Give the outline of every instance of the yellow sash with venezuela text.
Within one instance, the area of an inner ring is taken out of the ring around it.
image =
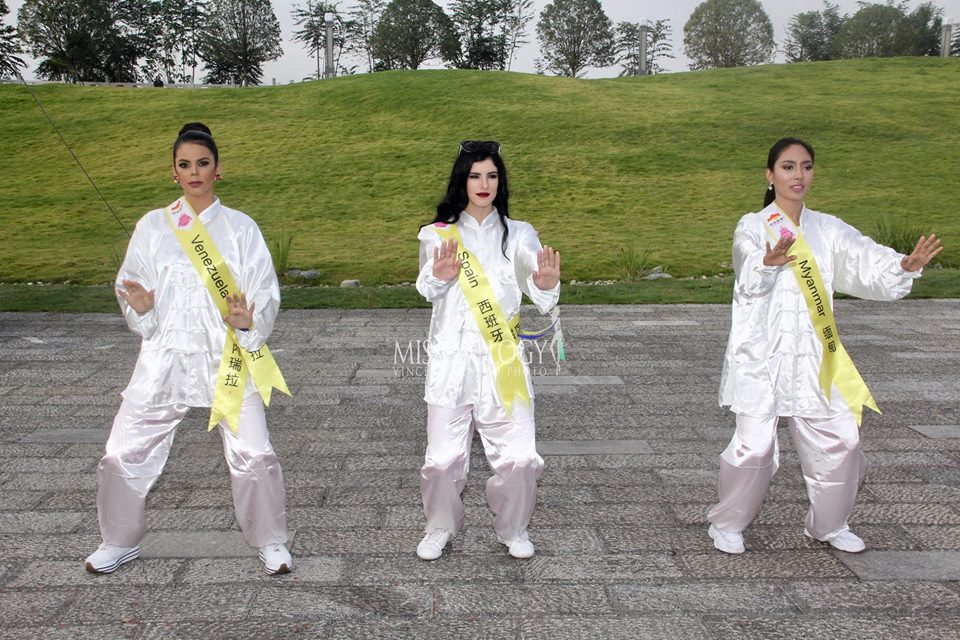
[[[280,371],[266,344],[256,351],[247,351],[239,346],[234,328],[227,325],[226,340],[214,391],[208,430],[212,430],[224,417],[231,431],[236,433],[248,372],[255,383],[265,405],[269,406],[272,391],[274,387],[287,395],[291,395]],[[177,238],[211,296],[222,316],[226,316],[229,310],[226,298],[240,292],[222,256],[198,215],[194,213],[184,197],[167,206],[166,216]]]
[[[490,352],[496,371],[496,387],[502,403],[508,415],[512,413],[513,404],[517,400],[530,405],[530,397],[522,361],[519,354],[519,317],[506,318],[480,262],[464,245],[456,224],[434,223],[433,228],[442,240],[453,238],[458,244],[457,259],[463,263],[458,276],[458,281],[476,323]]]
[[[826,295],[826,289],[812,250],[798,227],[785,215],[775,211],[765,215],[764,219],[767,230],[776,243],[786,233],[794,234],[795,240],[789,252],[797,257],[790,264],[804,298],[815,333],[822,347],[822,354],[819,375],[819,387],[830,401],[832,393],[832,385],[836,386],[860,426],[864,406],[880,413],[875,401],[856,367],[840,341],[839,335],[829,299]]]

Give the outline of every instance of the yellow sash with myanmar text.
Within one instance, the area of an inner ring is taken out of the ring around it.
[[[457,259],[463,263],[458,276],[458,281],[475,321],[490,352],[496,371],[496,388],[507,414],[511,415],[514,402],[518,400],[530,405],[530,396],[522,360],[519,354],[519,315],[511,319],[506,318],[479,260],[465,247],[456,224],[434,223],[433,228],[442,240],[453,238],[458,244]]]
[[[276,363],[266,344],[256,351],[248,351],[240,347],[234,328],[227,325],[226,340],[214,391],[208,430],[212,430],[224,418],[232,431],[236,433],[248,372],[256,386],[265,405],[269,406],[272,389],[276,388],[287,395],[291,395]],[[226,297],[241,293],[224,259],[199,217],[191,208],[184,197],[167,206],[166,217],[177,238],[223,317],[229,312]]]
[[[855,365],[840,341],[836,323],[824,283],[812,250],[798,227],[787,216],[775,211],[764,215],[765,227],[775,242],[787,233],[793,234],[795,240],[789,252],[797,257],[790,264],[804,298],[815,333],[822,347],[822,354],[819,375],[819,387],[830,401],[832,394],[832,385],[836,386],[860,426],[862,422],[863,407],[868,407],[877,413],[881,413]]]

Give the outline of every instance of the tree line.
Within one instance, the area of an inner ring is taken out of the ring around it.
[[[449,13],[432,0],[354,0],[348,5],[338,1],[308,0],[291,11],[296,27],[293,38],[316,58],[316,79],[328,63],[340,74],[418,68],[432,60],[452,68],[510,71],[518,50],[535,35],[541,51],[536,63],[538,71],[579,78],[591,67],[622,66],[621,76],[663,72],[662,61],[673,58],[670,21],[613,24],[597,0],[555,0],[544,7],[533,29],[533,0],[457,0],[448,3]],[[176,83],[196,83],[198,67],[203,69],[205,83],[259,84],[263,78],[262,65],[282,56],[280,28],[270,0],[26,0],[19,11],[16,29],[1,22],[8,10],[4,0],[0,0],[0,76],[15,76],[26,64],[16,55],[27,52],[41,61],[35,73],[42,78],[76,82],[93,81],[136,82],[155,78]],[[872,56],[939,55],[943,11],[927,1],[910,12],[907,1],[882,4],[862,2],[854,15],[841,14],[837,5],[825,1],[823,10],[795,14],[789,24],[781,51],[789,62]],[[683,44],[692,69],[741,66],[771,62],[777,50],[772,23],[758,0],[706,0],[696,7],[684,27]],[[326,15],[332,16],[333,58],[325,59]],[[960,29],[952,41],[952,55],[960,55]]]

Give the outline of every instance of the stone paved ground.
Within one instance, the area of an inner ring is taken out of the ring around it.
[[[426,311],[284,311],[271,345],[296,396],[277,398],[267,417],[285,472],[295,572],[269,578],[236,529],[219,438],[205,431],[206,412],[196,409],[181,426],[166,472],[149,498],[149,526],[141,559],[106,577],[86,573],[81,559],[96,546],[95,467],[138,345],[118,315],[0,314],[0,638],[544,638],[958,638],[960,630],[960,300],[887,303],[840,301],[837,309],[848,346],[885,414],[867,416],[862,436],[871,468],[851,523],[870,546],[867,553],[851,557],[802,536],[805,499],[797,458],[783,428],[783,462],[761,515],[746,535],[748,553],[735,558],[716,552],[706,534],[705,513],[714,496],[719,454],[732,432],[733,419],[716,405],[720,363],[730,320],[727,306],[565,307],[569,360],[558,373],[547,354],[538,389],[538,434],[546,465],[530,535],[539,549],[533,560],[512,560],[494,538],[482,496],[486,467],[477,443],[467,492],[468,526],[438,562],[424,563],[413,554],[422,530],[417,471],[423,454],[425,412],[419,366],[410,363],[429,320]],[[407,362],[397,366],[397,342]]]

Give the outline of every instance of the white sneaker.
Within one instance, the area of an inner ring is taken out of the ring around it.
[[[259,548],[259,558],[263,563],[268,574],[284,574],[289,573],[293,566],[291,555],[283,543],[272,543]]]
[[[532,557],[535,552],[535,548],[533,544],[529,539],[527,532],[525,530],[518,538],[512,541],[506,541],[497,534],[497,540],[508,547],[508,551],[511,556],[518,559],[524,559]]]
[[[744,553],[745,549],[743,537],[741,532],[724,531],[711,524],[708,530],[708,534],[714,542],[714,546],[719,550],[725,553],[732,554],[740,554]]]
[[[866,546],[863,540],[852,532],[850,529],[844,529],[833,537],[827,540],[821,540],[821,542],[827,542],[832,546],[838,550],[850,553],[859,553],[865,550]],[[816,539],[805,528],[804,533],[808,538]]]
[[[140,549],[139,545],[132,547],[122,547],[104,543],[99,546],[97,550],[88,556],[85,561],[85,569],[90,572],[107,574],[115,571],[118,567],[139,557],[140,553]]]
[[[440,558],[445,547],[452,538],[452,534],[448,531],[444,529],[435,529],[426,533],[417,547],[416,552],[419,557],[424,560],[434,560]]]

